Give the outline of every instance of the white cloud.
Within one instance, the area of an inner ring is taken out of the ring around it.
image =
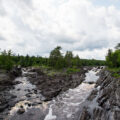
[[[5,38],[5,41],[0,41],[0,47],[3,49],[11,49],[16,52],[20,52],[22,54],[41,55],[46,56],[56,45],[60,45],[63,47],[63,51],[68,50],[73,50],[75,54],[78,53],[80,57],[91,58],[104,59],[105,53],[109,47],[113,47],[119,42],[120,36],[120,10],[117,9],[116,6],[97,6],[93,4],[90,0],[62,0],[58,1],[54,0],[4,0],[0,1],[1,5],[0,13],[0,37]]]

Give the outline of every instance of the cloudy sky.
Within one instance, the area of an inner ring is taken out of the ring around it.
[[[108,48],[113,48],[120,40],[120,0],[0,0],[0,49],[12,49],[15,53],[19,53],[24,55],[28,54],[33,55],[47,56],[53,48],[59,45],[63,48],[63,52],[70,50],[74,52],[74,54],[78,54],[82,58],[87,58],[104,59],[107,52]]]

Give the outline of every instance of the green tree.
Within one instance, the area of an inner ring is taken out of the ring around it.
[[[120,66],[120,44],[118,44],[115,48],[117,49],[113,52],[110,48],[108,51],[108,53],[106,57],[106,63],[108,67],[113,68],[119,68]]]
[[[63,49],[59,46],[56,47],[56,48],[51,51],[49,59],[50,65],[51,66],[58,69],[59,67],[62,68],[60,67],[62,63],[60,64],[59,64],[61,60],[62,62],[63,57],[61,51],[59,50]]]
[[[78,55],[76,55],[73,60],[73,66],[80,67],[81,67],[82,64],[80,59]]]
[[[111,48],[110,50],[109,48],[108,53],[106,57],[106,64],[110,67],[114,66],[113,65],[112,59],[113,59],[112,55],[113,53]]]
[[[12,54],[11,50],[6,51],[5,49],[2,53],[1,51],[0,60],[0,68],[8,70],[12,69],[13,65]]]

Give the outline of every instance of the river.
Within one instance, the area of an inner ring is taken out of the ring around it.
[[[26,72],[23,72],[23,77],[15,78],[17,79],[15,80],[20,82],[20,84],[15,85],[13,90],[9,91],[13,94],[17,96],[16,101],[18,101],[15,106],[11,109],[9,113],[9,117],[5,120],[9,119],[10,120],[48,120],[74,120],[77,112],[79,109],[80,104],[82,104],[88,96],[93,89],[94,89],[95,83],[98,80],[99,76],[97,76],[97,73],[101,70],[99,69],[94,68],[91,70],[87,72],[89,73],[86,73],[85,81],[77,87],[73,89],[69,89],[69,90],[65,92],[60,94],[55,98],[51,101],[47,102],[44,102],[44,97],[40,94],[40,90],[37,90],[36,86],[31,84],[28,80],[26,76],[25,77]],[[19,109],[21,109],[21,108],[25,110],[26,111],[22,114],[18,114]],[[31,74],[33,73],[28,73]]]

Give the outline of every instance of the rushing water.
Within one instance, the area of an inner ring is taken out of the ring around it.
[[[40,90],[37,89],[35,85],[33,85],[28,81],[27,77],[24,76],[29,73],[25,72],[23,72],[23,76],[21,77],[16,78],[16,80],[15,81],[20,83],[16,85],[15,85],[14,89],[10,91],[10,93],[16,96],[17,96],[16,99],[16,101],[18,101],[14,107],[10,110],[10,115],[14,115],[20,108],[22,105],[27,112],[27,109],[31,108],[33,108],[31,107],[39,104],[41,104],[42,100],[44,100],[44,97],[40,94]],[[35,74],[31,72],[31,73],[28,74],[33,74],[33,75]]]
[[[75,116],[75,114],[79,109],[80,104],[83,102],[94,88],[94,85],[96,84],[89,84],[89,82],[94,82],[94,83],[98,80],[99,76],[95,75],[100,71],[95,68],[94,68],[87,73],[86,74],[85,82],[84,82],[77,87],[73,89],[69,89],[68,91],[61,94],[55,99],[50,103],[49,111],[44,120],[74,120]]]
[[[73,89],[69,89],[69,90],[59,95],[54,99],[51,101],[45,103],[43,102],[42,101],[43,98],[43,97],[40,93],[40,91],[36,89],[36,86],[31,84],[27,79],[27,77],[21,77],[16,79],[16,81],[22,82],[20,84],[16,85],[14,90],[13,90],[10,92],[17,96],[17,100],[20,101],[11,109],[10,114],[13,117],[21,106],[22,105],[26,111],[26,113],[29,112],[29,109],[33,109],[34,108],[33,114],[36,116],[40,116],[40,114],[38,114],[42,111],[45,114],[43,118],[39,119],[42,120],[72,120],[75,118],[75,114],[79,109],[80,104],[83,102],[94,88],[95,82],[96,82],[99,77],[99,76],[95,75],[100,71],[95,68],[94,68],[87,73],[86,72],[86,77],[84,82],[77,87]],[[14,120],[18,120],[22,119],[22,117],[20,118],[16,117],[17,119]],[[38,103],[34,106],[31,106],[31,105],[36,103],[36,102]],[[37,119],[41,117],[36,117],[35,120],[39,120]],[[35,119],[29,118],[27,119],[32,120],[34,120]],[[36,108],[38,112],[35,112]],[[90,82],[94,84],[89,84]],[[15,119],[10,119],[13,120]],[[38,104],[39,102],[40,104]]]

